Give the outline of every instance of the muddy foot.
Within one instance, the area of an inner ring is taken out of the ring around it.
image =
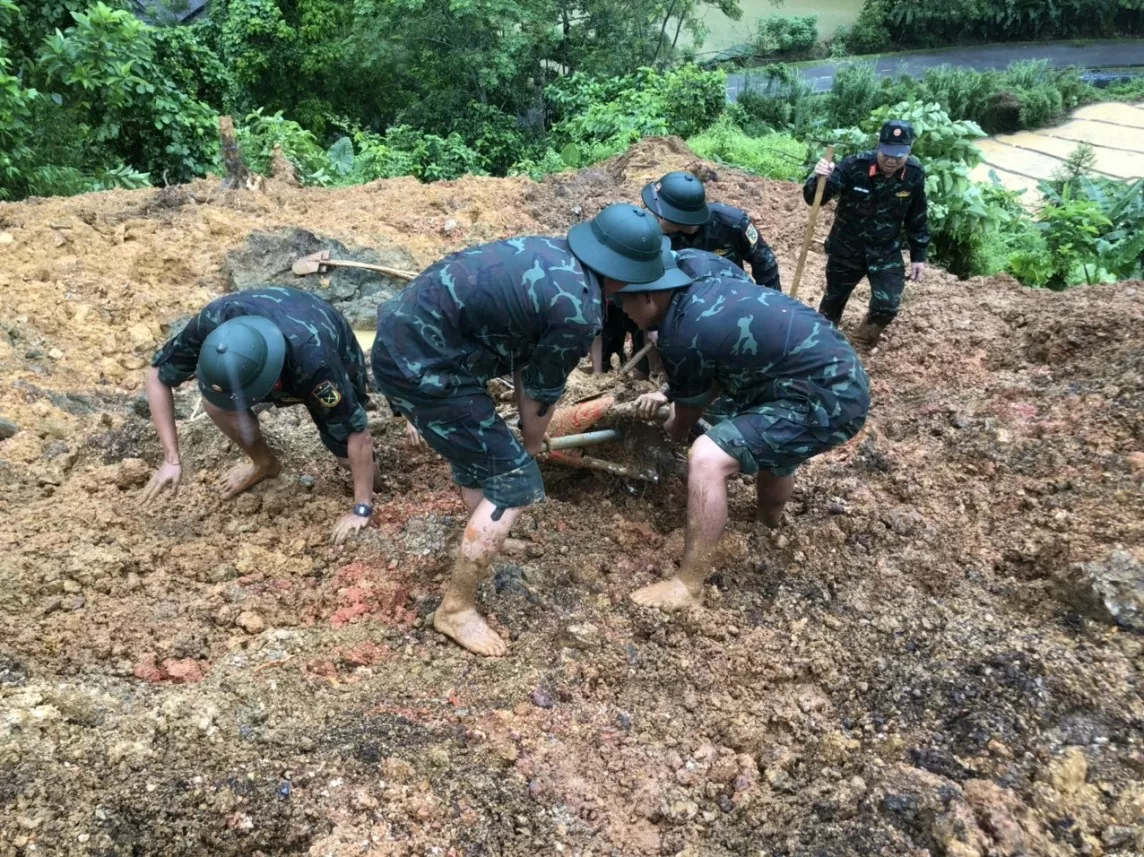
[[[467,609],[454,613],[446,614],[439,608],[434,617],[434,629],[452,639],[464,648],[476,654],[489,657],[503,656],[507,651],[507,645],[488,625],[482,617],[473,609]]]
[[[677,578],[672,578],[644,587],[632,593],[631,597],[634,602],[643,606],[658,608],[664,610],[678,610],[697,605],[699,601],[687,588],[685,584]]]
[[[783,507],[777,509],[767,510],[758,509],[756,513],[756,521],[771,530],[777,529],[781,523]]]
[[[281,465],[276,459],[266,464],[258,464],[251,462],[235,465],[221,481],[220,486],[223,500],[228,500],[247,490],[262,480],[275,477],[281,472]]]

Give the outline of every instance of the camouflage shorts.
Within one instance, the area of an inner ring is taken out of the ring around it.
[[[544,499],[544,487],[538,464],[497,413],[492,399],[486,394],[467,394],[444,398],[433,398],[389,385],[383,378],[377,384],[393,409],[411,421],[428,445],[449,462],[455,483],[466,488],[480,488],[487,500],[500,508],[515,508],[529,505]]]
[[[792,475],[802,463],[812,457],[844,443],[860,431],[865,421],[865,415],[838,427],[826,428],[810,425],[810,405],[803,400],[780,399],[755,406],[722,421],[705,434],[723,450],[736,459],[743,474],[753,474],[764,469],[777,476]]]

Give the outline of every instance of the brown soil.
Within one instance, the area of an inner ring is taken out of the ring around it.
[[[753,531],[750,485],[733,485],[733,523],[704,608],[676,618],[636,608],[624,596],[672,567],[682,542],[678,491],[546,466],[550,498],[521,519],[528,551],[500,562],[481,602],[513,644],[505,660],[472,658],[428,629],[463,509],[438,458],[403,448],[401,424],[380,407],[371,423],[388,488],[364,537],[340,549],[327,543],[350,490],[299,408],[261,416],[287,470],[231,504],[220,503],[211,483],[237,456],[205,418],[190,421],[195,395],[178,392],[186,476],[178,498],[144,510],[134,504],[159,449],[138,402],[143,366],[170,326],[222,290],[221,260],[251,233],[300,226],[352,246],[401,246],[423,264],[473,242],[521,233],[557,233],[614,200],[636,200],[642,182],[695,161],[679,140],[649,140],[608,165],[545,181],[473,179],[422,186],[410,178],[332,192],[268,183],[265,192],[218,193],[211,184],[0,205],[0,415],[20,428],[0,449],[0,855],[659,855],[1129,855],[1144,850],[1140,635],[1091,618],[1066,584],[1082,566],[1140,569],[1144,388],[1141,283],[1036,293],[1007,280],[959,281],[939,271],[908,289],[905,311],[868,362],[876,400],[860,438],[806,466],[782,529],[770,535]],[[806,215],[798,189],[709,164],[710,197],[750,209],[790,280]],[[816,302],[823,282],[820,249],[810,256],[801,297]],[[859,320],[865,286],[855,296],[847,323]],[[577,398],[600,382],[575,378]]]

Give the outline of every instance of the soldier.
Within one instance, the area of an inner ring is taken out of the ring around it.
[[[585,355],[601,329],[604,301],[625,284],[648,282],[662,275],[661,229],[647,212],[629,205],[613,205],[570,230],[567,239],[523,237],[488,243],[448,256],[420,274],[401,294],[379,307],[377,336],[371,354],[376,385],[430,446],[448,460],[470,516],[444,598],[434,617],[434,628],[479,655],[504,655],[507,646],[477,612],[474,593],[523,508],[544,498],[544,487],[535,457],[542,449],[553,406],[563,393],[567,377]],[[517,439],[498,415],[485,387],[492,378],[512,372],[523,441]]]
[[[204,409],[215,425],[251,459],[235,467],[219,482],[224,501],[279,473],[282,466],[263,438],[252,406],[263,401],[280,407],[304,403],[318,429],[321,442],[353,476],[354,507],[334,524],[333,539],[336,544],[367,525],[372,514],[372,492],[380,489],[380,476],[375,465],[365,406],[368,401],[364,356],[347,320],[328,303],[309,293],[282,287],[266,287],[226,295],[211,302],[156,353],[144,383],[149,405],[164,452],[164,461],[143,491],[142,502],[150,502],[168,488],[176,494],[182,473],[171,390],[196,375]]]
[[[680,171],[670,173],[644,187],[641,194],[644,205],[656,215],[664,232],[671,240],[672,248],[678,251],[687,248],[705,250],[727,258],[742,269],[749,260],[755,282],[762,286],[782,291],[777,260],[772,250],[762,238],[747,213],[740,209],[718,203],[706,203],[704,184],[692,173]]]
[[[812,204],[818,176],[827,176],[822,202],[835,198],[839,200],[833,225],[827,241],[826,291],[818,310],[838,326],[850,294],[864,275],[870,280],[871,296],[868,312],[855,337],[873,346],[898,313],[905,282],[901,235],[904,222],[911,258],[911,279],[919,282],[924,274],[929,241],[924,168],[910,153],[915,137],[911,123],[890,119],[881,128],[878,149],[844,158],[837,166],[822,158],[804,185],[805,201]]]
[[[664,278],[649,285],[629,285],[620,291],[626,313],[644,329],[659,328],[658,347],[668,376],[669,392],[641,395],[638,410],[647,417],[669,400],[673,408],[664,430],[675,440],[684,441],[710,401],[722,391],[733,405],[732,415],[696,439],[689,450],[688,515],[684,557],[675,577],[637,590],[631,597],[639,604],[674,610],[697,602],[727,520],[727,480],[737,474],[757,474],[757,521],[775,528],[794,485],[793,474],[802,462],[852,438],[863,426],[869,405],[868,379],[851,345],[814,310],[774,290],[761,290],[736,277],[709,276],[691,281],[687,273],[668,265]]]

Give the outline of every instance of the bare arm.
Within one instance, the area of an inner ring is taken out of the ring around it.
[[[372,438],[368,431],[351,433],[347,440],[348,456],[353,483],[355,504],[362,504],[369,505],[372,499],[374,470]]]
[[[174,411],[173,394],[171,388],[160,380],[158,367],[150,367],[147,372],[145,383],[145,390],[153,420],[164,452],[164,460],[143,491],[140,497],[140,502],[145,504],[157,498],[165,489],[170,488],[172,496],[177,494],[182,473]]]

